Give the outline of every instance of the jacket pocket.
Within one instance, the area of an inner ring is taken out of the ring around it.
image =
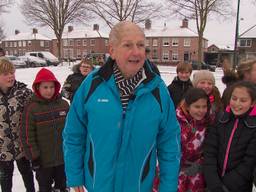
[[[94,178],[94,165],[93,150],[93,146],[91,142],[90,143],[90,149],[89,153],[88,166],[89,172],[91,177]]]

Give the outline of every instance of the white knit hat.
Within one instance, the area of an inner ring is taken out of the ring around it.
[[[199,82],[203,80],[207,80],[212,81],[213,85],[215,85],[215,80],[214,76],[210,71],[206,70],[201,70],[199,71],[195,73],[194,73],[192,82],[194,87],[196,87],[196,86]]]

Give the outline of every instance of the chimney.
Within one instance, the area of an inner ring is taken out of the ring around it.
[[[93,26],[93,30],[99,31],[99,25],[98,24],[94,24]]]
[[[15,35],[19,34],[20,32],[20,31],[16,29],[15,31]]]
[[[39,31],[35,28],[33,28],[32,31],[33,34],[37,34],[38,32]]]
[[[184,18],[182,21],[182,25],[181,28],[188,28],[188,19]]]
[[[147,30],[151,29],[151,20],[150,19],[146,19],[145,22],[145,29],[149,29]]]
[[[73,26],[68,26],[68,32],[74,31],[73,30]]]

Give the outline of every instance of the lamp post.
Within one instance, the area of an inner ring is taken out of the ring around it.
[[[240,4],[240,0],[238,0],[237,8],[236,21],[236,26],[235,37],[234,52],[233,65],[233,69],[237,69],[236,68],[238,64],[238,52],[237,47],[239,32],[239,18]]]

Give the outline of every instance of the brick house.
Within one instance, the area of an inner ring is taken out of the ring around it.
[[[52,44],[51,39],[41,34],[39,34],[37,29],[33,28],[32,32],[25,33],[21,33],[19,30],[15,30],[15,34],[6,38],[2,40],[2,46],[6,53],[6,55],[15,55],[19,56],[25,54],[25,52],[34,51],[52,51]]]
[[[148,58],[152,61],[159,64],[170,65],[175,65],[180,62],[184,62],[187,63],[193,60],[197,60],[198,54],[197,52],[198,48],[198,34],[190,29],[188,26],[188,22],[187,18],[182,20],[182,25],[179,27],[169,28],[165,24],[163,28],[152,28],[150,19],[145,21],[145,27],[144,31],[146,36],[146,46],[150,51]],[[207,44],[208,40],[204,38],[203,41],[203,52],[207,50]]]
[[[239,59],[245,59],[251,57],[256,57],[256,25],[254,25],[241,34],[238,39],[238,45]]]
[[[108,34],[103,33],[99,30],[99,26],[98,24],[94,24],[92,29],[74,29],[73,26],[68,26],[68,27],[67,31],[64,31],[62,37],[62,48],[61,46],[62,55],[63,59],[80,59],[89,55],[93,55],[95,56],[102,55],[108,52]],[[57,56],[57,39],[53,39],[53,54]]]

